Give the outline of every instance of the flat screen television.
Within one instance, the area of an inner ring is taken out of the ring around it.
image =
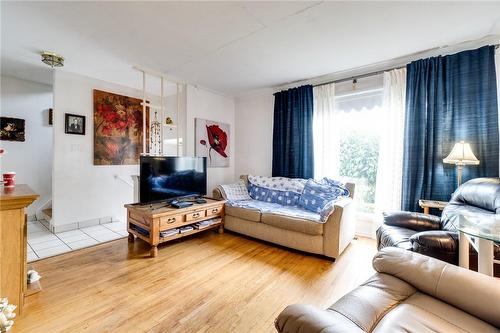
[[[139,200],[141,204],[145,204],[162,201],[170,201],[177,198],[188,197],[198,197],[206,194],[207,186],[207,164],[206,157],[177,157],[155,156],[140,156],[140,187]]]

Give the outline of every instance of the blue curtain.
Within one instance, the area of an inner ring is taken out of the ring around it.
[[[312,85],[307,85],[275,93],[273,136],[273,150],[272,175],[294,178],[312,178],[314,169],[313,152],[313,135],[312,131],[313,121],[313,89]]]
[[[402,210],[419,211],[418,199],[427,199],[448,201],[452,192],[456,189],[456,166],[441,162],[450,152],[455,143],[463,140],[470,143],[473,152],[480,161],[479,165],[465,166],[463,170],[463,182],[476,177],[499,176],[499,135],[497,93],[494,57],[495,50],[494,46],[486,46],[479,49],[461,52],[453,55],[436,57],[412,62],[407,67],[406,113],[403,176]]]

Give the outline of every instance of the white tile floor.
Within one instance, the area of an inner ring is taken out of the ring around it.
[[[126,223],[122,222],[112,222],[65,232],[54,234],[49,231],[49,225],[47,221],[43,220],[34,221],[28,222],[28,239],[27,260],[30,262],[79,249],[95,245],[117,239],[126,237],[128,233],[126,229]]]

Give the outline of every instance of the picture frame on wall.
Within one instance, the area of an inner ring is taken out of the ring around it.
[[[140,161],[140,156],[143,151],[143,108],[141,99],[109,92],[94,89],[93,93],[94,103],[93,123],[94,129],[94,165],[138,165]],[[150,129],[149,118],[150,108],[146,107],[145,121],[146,139],[146,151],[149,151],[147,147],[150,142]]]
[[[0,140],[10,141],[14,141],[25,142],[25,120],[23,119],[7,117],[0,117]]]
[[[230,163],[230,125],[225,123],[198,118],[195,118],[195,156],[200,157],[207,157],[208,167],[229,167]]]
[[[71,114],[66,113],[65,116],[65,133],[68,134],[85,135],[85,116],[81,115]]]

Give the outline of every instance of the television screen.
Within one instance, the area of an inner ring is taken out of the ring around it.
[[[206,157],[176,157],[154,156],[141,156],[140,161],[140,203],[145,204],[158,201],[162,201],[181,197],[202,196],[206,194],[207,169]]]

